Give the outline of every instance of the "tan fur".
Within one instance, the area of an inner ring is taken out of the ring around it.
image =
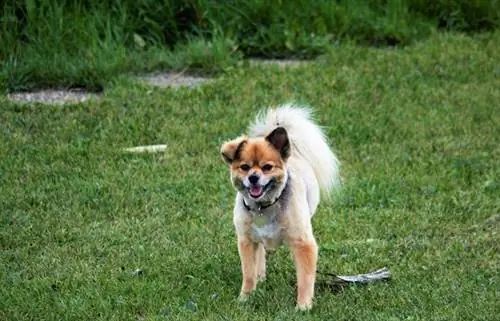
[[[318,251],[317,246],[314,240],[308,242],[306,241],[296,240],[291,245],[292,251],[297,269],[297,283],[298,299],[297,297],[298,306],[309,310],[312,306],[312,299],[314,295],[314,287],[316,270],[317,260],[317,253]]]
[[[241,136],[237,138],[228,142],[224,143],[221,149],[221,153],[223,157],[226,162],[231,163],[233,160],[235,152],[241,143],[245,142],[248,138],[245,136]]]
[[[249,239],[245,238],[238,241],[238,247],[241,260],[241,266],[243,279],[241,291],[240,300],[246,299],[246,297],[251,291],[255,290],[257,282],[256,250],[257,249],[257,245]]]
[[[336,158],[329,158],[333,153],[328,149],[320,130],[306,118],[307,114],[288,109],[276,112],[284,119],[292,120],[287,128],[272,125],[264,136],[254,137],[243,136],[222,145],[221,152],[229,167],[233,185],[238,192],[236,197],[233,220],[236,231],[242,272],[242,284],[239,300],[244,302],[256,287],[259,280],[264,280],[266,276],[266,250],[270,250],[284,242],[290,247],[296,268],[297,280],[297,309],[308,310],[313,306],[314,288],[318,255],[318,249],[312,230],[311,219],[319,203],[320,187],[316,165],[321,167],[338,164]],[[300,155],[301,150],[292,149],[307,146],[319,153],[318,158]],[[314,129],[316,135],[309,138],[306,133],[294,130],[293,124]],[[326,187],[328,180],[323,177],[322,181]],[[290,131],[294,140],[288,140]],[[337,173],[337,169],[333,168],[330,173]],[[258,193],[260,187],[263,194]],[[316,164],[316,159],[322,162]],[[331,179],[338,179],[332,175]]]
[[[259,242],[256,255],[256,259],[257,277],[258,281],[264,281],[266,278],[266,252],[264,244],[260,243]]]

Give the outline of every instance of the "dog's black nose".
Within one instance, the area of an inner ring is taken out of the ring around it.
[[[253,174],[248,177],[248,178],[251,184],[256,184],[259,180],[259,176],[257,175]]]

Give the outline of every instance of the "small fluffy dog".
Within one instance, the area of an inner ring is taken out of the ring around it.
[[[257,285],[257,281],[264,280],[266,275],[266,249],[272,249],[283,242],[291,248],[296,267],[297,279],[297,308],[301,310],[311,309],[313,301],[318,249],[312,230],[311,219],[315,212],[320,200],[320,190],[328,194],[339,182],[339,161],[329,147],[322,131],[311,119],[309,109],[290,105],[285,105],[258,115],[254,123],[250,125],[249,136],[242,136],[224,143],[221,148],[222,157],[229,166],[232,183],[237,192],[234,209],[234,224],[236,231],[243,279],[239,300],[244,302]]]

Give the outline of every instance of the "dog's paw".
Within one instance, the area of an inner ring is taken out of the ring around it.
[[[311,310],[312,306],[313,306],[312,301],[307,301],[309,302],[299,303],[297,304],[295,310],[303,312],[303,311],[307,311]]]
[[[250,293],[240,292],[240,293],[237,300],[238,300],[238,302],[242,303],[247,301],[250,295]]]

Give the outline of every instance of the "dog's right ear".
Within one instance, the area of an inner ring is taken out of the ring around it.
[[[221,154],[223,159],[226,163],[231,164],[234,160],[238,158],[242,148],[247,141],[247,136],[241,136],[235,139],[224,143],[221,148]]]

